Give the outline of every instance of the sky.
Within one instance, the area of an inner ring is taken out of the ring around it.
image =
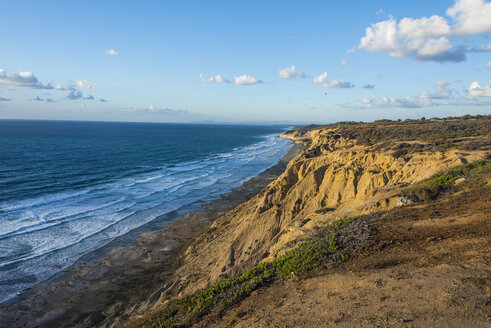
[[[466,114],[491,114],[491,2],[484,0],[386,1],[185,1],[0,1],[0,118],[155,122],[324,123],[339,121],[368,121],[383,119],[458,116]]]

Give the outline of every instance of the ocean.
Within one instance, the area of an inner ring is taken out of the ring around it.
[[[0,120],[0,304],[18,295],[24,290],[44,281],[70,267],[80,258],[108,244],[116,238],[156,220],[169,220],[216,198],[275,164],[291,147],[290,141],[276,136],[286,127],[229,125],[136,123],[42,121]]]

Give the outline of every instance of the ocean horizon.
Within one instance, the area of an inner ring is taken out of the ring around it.
[[[117,238],[156,220],[176,212],[180,215],[205,203],[217,198],[274,165],[291,147],[291,141],[277,137],[288,127],[254,125],[154,123],[12,120],[0,120],[0,303],[18,296],[21,292],[42,282],[70,267],[82,257],[107,245]]]

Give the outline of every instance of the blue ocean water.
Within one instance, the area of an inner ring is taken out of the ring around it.
[[[18,295],[23,290],[45,280],[72,265],[82,256],[110,243],[113,239],[171,212],[184,210],[218,197],[275,164],[291,147],[290,141],[276,137],[285,128],[264,126],[87,122],[0,120],[0,303]]]

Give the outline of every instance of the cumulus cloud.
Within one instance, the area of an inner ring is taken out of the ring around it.
[[[286,79],[298,80],[306,77],[305,73],[297,71],[296,72],[295,66],[289,66],[291,67],[286,67],[288,68],[278,70],[278,73],[279,77]]]
[[[452,93],[447,82],[445,81],[440,81],[435,84],[436,91],[435,92],[431,92],[426,90],[422,90],[420,93],[420,98],[423,99],[448,99],[452,98]]]
[[[345,82],[341,80],[328,80],[328,76],[327,72],[324,72],[324,73],[316,77],[314,77],[313,82],[314,84],[327,88],[336,88],[340,89],[349,88],[353,88],[354,86],[355,85],[349,82]]]
[[[231,81],[227,80],[227,79],[220,75],[218,75],[207,78],[204,77],[203,74],[200,74],[199,77],[202,82],[208,83],[212,83],[216,82],[221,83],[231,83]]]
[[[418,19],[406,18],[401,19],[398,25],[399,33],[400,35],[409,39],[417,39],[438,37],[445,36],[449,35],[451,30],[447,20],[445,18],[435,15],[428,18],[424,17]]]
[[[35,89],[40,89],[63,90],[70,90],[71,88],[69,87],[51,83],[43,84],[38,79],[32,72],[28,71],[22,71],[18,73],[14,73],[9,76],[6,71],[0,68],[0,85],[6,85],[22,87],[27,87]]]
[[[349,65],[348,64],[347,61],[343,60],[340,62],[341,65],[345,67]]]
[[[252,76],[244,74],[244,75],[234,77],[234,78],[233,82],[220,75],[212,76],[208,78],[205,78],[202,73],[201,75],[200,73],[199,77],[202,82],[209,83],[233,83],[236,85],[250,85],[262,83],[262,81]]]
[[[248,75],[244,74],[244,75],[234,77],[234,84],[239,85],[250,85],[262,83],[262,81],[257,79],[258,78]]]
[[[78,80],[75,82],[75,86],[79,88],[92,89],[94,89],[97,85],[97,83],[90,82],[86,80]]]
[[[486,63],[486,68],[491,69],[491,61],[488,61],[487,65]]]
[[[438,27],[428,30],[414,26],[418,20],[407,19],[404,24],[404,29],[402,33],[400,27],[394,19],[391,19],[377,23],[366,29],[366,34],[360,41],[359,48],[367,50],[369,52],[387,52],[391,57],[398,58],[404,58],[411,57],[417,60],[450,61],[461,61],[465,60],[465,49],[458,48],[454,49],[453,45],[448,38],[443,36],[436,38],[428,38],[428,36],[438,36]],[[424,21],[423,26],[427,26],[431,24],[429,19]],[[421,36],[416,38],[413,36]],[[434,30],[434,32],[429,31]]]
[[[472,82],[468,89],[468,91],[471,97],[491,97],[491,82],[490,80],[489,85],[480,85],[477,81],[473,81],[475,82]]]
[[[105,103],[109,102],[105,99],[102,98],[98,101]]]
[[[491,3],[484,0],[457,0],[454,6],[447,10],[446,14],[454,19],[455,25],[453,26],[454,34],[465,36],[469,36],[478,34],[491,33]]]
[[[368,89],[374,89],[375,87],[375,85],[371,84],[367,84],[363,86],[363,88]]]
[[[105,52],[106,55],[116,56],[120,54],[119,52],[114,49],[110,49],[106,51]]]
[[[10,101],[10,99],[9,98],[1,97],[0,95],[0,101]]]
[[[487,3],[483,0],[457,0],[454,6],[447,10],[447,15],[454,21],[453,25],[449,24],[448,20],[443,17],[436,15],[429,17],[415,18],[403,18],[398,22],[391,17],[387,20],[373,24],[365,30],[365,36],[361,38],[358,48],[371,52],[384,52],[395,58],[412,58],[422,61],[431,61],[444,62],[448,61],[459,62],[466,59],[466,46],[456,46],[451,42],[450,37],[455,35],[462,36],[468,36],[482,34],[491,32],[491,3]]]

